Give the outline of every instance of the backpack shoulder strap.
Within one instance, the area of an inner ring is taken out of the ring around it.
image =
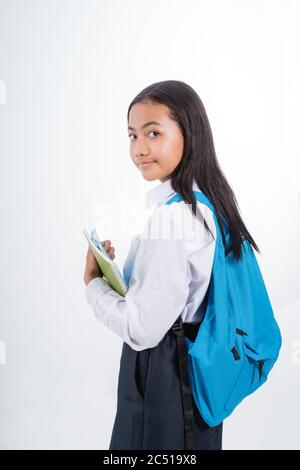
[[[213,214],[216,230],[217,236],[216,243],[220,250],[225,254],[224,246],[222,242],[222,234],[221,234],[218,222],[214,208],[208,197],[202,192],[197,191],[193,191],[196,199],[196,201],[200,202],[204,204],[210,208]],[[177,193],[164,204],[168,205],[174,202],[179,202],[183,199],[182,195],[181,195]],[[227,227],[227,225],[226,221],[222,218],[222,220],[225,224]]]
[[[214,209],[209,199],[204,193],[197,191],[193,191],[196,199],[199,202],[201,202],[208,206],[212,211],[214,214]],[[166,202],[167,205],[172,203],[181,201],[184,198],[179,194],[175,194],[173,197]]]

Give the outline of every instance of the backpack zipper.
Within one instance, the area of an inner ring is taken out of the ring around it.
[[[264,364],[264,360],[261,360],[257,361],[257,362],[259,370],[259,381],[261,381],[262,373],[263,366]]]

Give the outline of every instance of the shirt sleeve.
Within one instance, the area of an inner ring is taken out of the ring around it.
[[[115,292],[103,278],[98,277],[91,280],[86,287],[86,299],[93,309],[95,316],[114,332],[133,349],[139,351],[156,346],[170,328],[182,311],[186,302],[188,294],[187,273],[187,255],[184,240],[172,239],[140,239],[137,253],[135,258],[130,280],[129,288],[125,297]]]
[[[191,260],[196,252],[201,253],[212,243],[207,241],[201,231],[191,246],[191,241],[187,241],[191,234],[186,232],[184,236],[177,238],[164,238],[159,233],[157,238],[151,236],[157,232],[158,226],[166,226],[169,222],[175,230],[186,224],[187,218],[183,224],[179,206],[175,206],[175,215],[171,216],[171,205],[159,209],[150,219],[150,223],[146,227],[138,241],[138,246],[131,273],[129,287],[125,298],[111,288],[105,279],[98,277],[91,280],[86,286],[85,295],[96,317],[105,325],[115,333],[134,350],[139,351],[157,346],[167,332],[182,312],[187,302],[191,278],[189,256]],[[206,272],[211,266],[204,266],[202,271]],[[204,223],[198,222],[197,230]]]

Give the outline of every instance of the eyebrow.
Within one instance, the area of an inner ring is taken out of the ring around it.
[[[141,130],[142,129],[150,125],[157,125],[161,126],[161,124],[159,122],[155,121],[149,121],[145,123],[141,126]],[[128,126],[128,130],[133,130],[133,131],[136,129],[132,128],[134,127]]]

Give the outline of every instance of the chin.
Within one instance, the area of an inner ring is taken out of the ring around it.
[[[159,179],[159,176],[155,175],[153,175],[147,174],[145,171],[144,175],[142,172],[142,177],[147,181],[154,181]]]

